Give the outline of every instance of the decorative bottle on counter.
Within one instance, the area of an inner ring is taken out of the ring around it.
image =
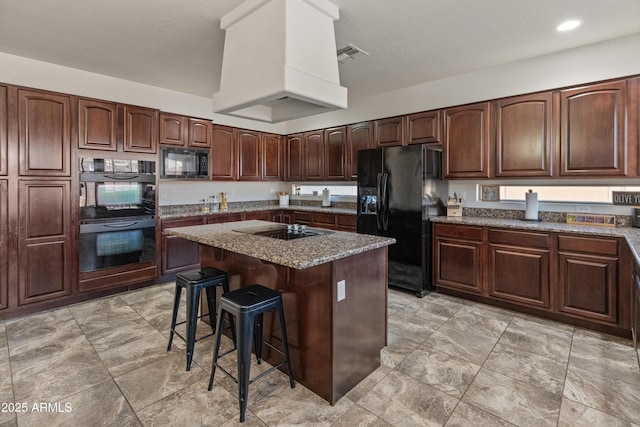
[[[223,211],[228,209],[227,202],[227,196],[225,192],[223,192],[221,193],[220,194],[221,199],[220,204],[220,210],[222,210]]]
[[[210,204],[209,202],[211,212],[218,212],[219,210],[219,206],[218,197],[215,195],[213,195],[209,197]]]

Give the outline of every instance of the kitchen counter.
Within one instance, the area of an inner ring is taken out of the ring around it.
[[[167,219],[205,215],[211,216],[238,213],[274,210],[302,211],[315,212],[322,212],[338,214],[356,215],[356,210],[337,207],[327,207],[300,205],[278,206],[280,205],[254,205],[238,207],[230,207],[228,210],[215,212],[201,212],[198,205],[188,205],[192,208],[169,209],[165,213],[161,210],[160,219]]]
[[[626,227],[613,227],[593,226],[573,225],[564,223],[528,221],[516,219],[505,219],[478,217],[470,217],[466,216],[458,217],[453,217],[442,216],[431,218],[431,222],[490,227],[494,227],[540,231],[565,233],[607,237],[625,237],[635,258],[635,261],[640,264],[640,228]]]
[[[234,230],[272,224],[266,221],[254,220],[243,221],[165,229],[166,233],[218,248],[296,269],[304,269],[339,259],[387,246],[396,242],[391,238],[337,231],[332,231],[327,234],[288,241],[238,232]]]
[[[388,245],[393,244],[395,239],[346,232],[322,230],[329,234],[286,240],[234,231],[242,229],[277,224],[265,221],[250,220],[165,229],[166,233],[194,241],[199,243],[199,259],[201,267],[213,267],[227,272],[231,290],[257,283],[282,293],[294,375],[297,381],[332,404],[336,402],[380,366],[380,351],[386,345],[387,329],[387,297]],[[264,315],[263,339],[281,349],[279,328],[273,328],[274,319],[270,312]],[[282,357],[271,352],[267,346],[265,359],[273,364],[278,364]]]

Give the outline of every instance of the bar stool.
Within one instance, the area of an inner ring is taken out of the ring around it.
[[[178,273],[176,276],[176,285],[171,327],[167,351],[171,350],[174,333],[187,343],[187,359],[186,370],[190,371],[193,355],[195,342],[213,335],[216,330],[216,320],[215,316],[216,306],[216,286],[222,286],[224,292],[229,292],[227,273],[212,267],[206,267],[201,269]],[[200,296],[202,288],[206,292],[210,323],[213,332],[196,340],[196,332],[197,320],[205,315],[198,316]],[[187,295],[186,310],[186,320],[181,322],[176,323],[180,302],[181,292],[184,287]],[[186,323],[186,339],[176,331],[176,326],[180,325]],[[235,335],[233,325],[233,319],[229,314],[229,320],[232,331],[232,335],[235,342]]]
[[[240,422],[244,422],[248,395],[248,385],[282,365],[287,365],[291,388],[295,388],[295,383],[291,366],[288,346],[288,342],[281,294],[277,291],[257,284],[222,294],[218,311],[218,324],[211,372],[208,390],[212,390],[216,368],[220,368],[223,372],[237,383],[239,388]],[[252,340],[255,348],[257,362],[261,364],[262,354],[262,323],[263,313],[269,311],[277,311],[282,335],[283,351],[266,342],[263,343],[284,355],[285,360],[252,379],[249,379],[251,358],[251,346]],[[237,323],[236,342],[234,348],[220,355],[219,351],[221,339],[222,320],[224,312],[234,316]],[[218,364],[218,359],[230,353],[237,349],[237,366],[238,374],[236,378]]]

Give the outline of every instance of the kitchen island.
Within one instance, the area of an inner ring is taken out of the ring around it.
[[[386,345],[387,327],[387,246],[394,243],[395,239],[345,232],[321,230],[323,234],[291,240],[285,240],[248,233],[259,227],[278,227],[276,223],[252,220],[166,229],[167,233],[199,243],[200,263],[202,267],[214,267],[228,272],[231,290],[257,283],[282,292],[293,368],[296,380],[332,404],[336,402],[380,365],[380,350]],[[263,339],[281,348],[278,326],[274,317],[265,315]],[[280,356],[275,352],[267,352],[265,359],[271,363],[278,361]]]

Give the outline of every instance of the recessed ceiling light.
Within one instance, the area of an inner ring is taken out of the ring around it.
[[[558,25],[556,29],[561,32],[573,30],[574,29],[581,25],[581,21],[579,20],[568,20],[566,21],[565,21],[559,25]]]

